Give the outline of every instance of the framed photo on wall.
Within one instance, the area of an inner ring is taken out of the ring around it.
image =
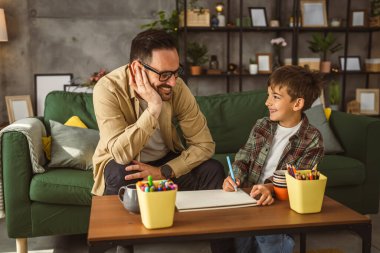
[[[367,25],[366,19],[367,21],[367,15],[365,10],[353,10],[351,13],[350,19],[351,21],[350,23],[351,27],[363,27]]]
[[[356,89],[356,100],[359,102],[360,106],[360,114],[373,115],[379,115],[379,89]]]
[[[339,59],[340,68],[343,72],[344,70],[349,71],[361,71],[361,64],[360,57],[358,56],[347,56],[346,58],[342,56],[340,56]]]
[[[300,5],[301,3],[302,25],[304,27],[327,27],[328,25],[327,21],[326,4],[326,0],[301,0]]]
[[[271,73],[272,61],[272,57],[271,53],[260,53],[256,54],[256,61],[258,65],[258,73],[261,74]]]
[[[249,7],[249,11],[252,25],[252,27],[267,27],[268,25],[266,11],[265,7]]]
[[[20,119],[21,119],[34,116],[31,102],[31,98],[30,95],[22,95],[20,96],[5,96],[7,110],[9,122],[10,124]]]
[[[37,116],[43,116],[44,112],[45,97],[46,97],[48,93],[55,90],[59,90],[64,91],[64,84],[69,84],[73,78],[73,74],[69,73],[65,73],[63,74],[35,74],[34,77],[35,80],[34,85],[35,99],[34,108]]]

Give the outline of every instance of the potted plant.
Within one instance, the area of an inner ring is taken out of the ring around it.
[[[258,66],[255,59],[250,58],[249,63],[249,73],[252,75],[254,75],[258,73]]]
[[[190,70],[192,75],[200,75],[202,71],[202,69],[201,65],[207,62],[208,58],[207,54],[208,50],[206,45],[203,45],[197,42],[191,42],[188,44],[187,51],[187,59],[191,66]]]
[[[341,97],[340,83],[337,80],[333,79],[335,80],[331,80],[329,84],[329,98],[330,108],[333,110],[339,110],[339,105]]]
[[[319,53],[321,58],[321,62],[320,71],[324,73],[329,73],[331,68],[331,61],[327,61],[327,54],[328,52],[332,54],[342,49],[343,47],[341,44],[336,42],[336,38],[334,38],[332,33],[330,32],[326,34],[326,36],[322,33],[317,33],[312,35],[312,40],[308,41],[309,45],[309,49],[314,53]]]
[[[178,14],[176,10],[173,10],[169,17],[167,16],[165,11],[158,11],[157,14],[159,19],[147,24],[141,25],[141,29],[154,29],[159,28],[165,31],[170,34],[176,35],[177,31],[178,31],[179,19]]]

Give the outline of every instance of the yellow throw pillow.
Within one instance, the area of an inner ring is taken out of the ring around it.
[[[81,120],[78,116],[72,116],[72,117],[68,119],[64,125],[69,126],[83,128],[88,128]]]
[[[49,160],[51,160],[51,136],[47,136],[49,137],[42,137],[43,150],[44,150],[46,157]]]
[[[72,117],[68,119],[64,125],[73,127],[86,128],[86,129],[88,128],[81,120],[78,116],[72,116]],[[47,136],[49,137],[42,137],[43,150],[44,150],[46,157],[49,160],[51,160],[51,143],[52,139],[51,136]]]
[[[331,115],[331,108],[327,107],[323,109],[325,110],[324,111],[327,121],[329,121],[329,119]]]

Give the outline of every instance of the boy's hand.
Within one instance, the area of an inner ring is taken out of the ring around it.
[[[272,196],[272,192],[273,186],[272,184],[260,184],[258,185],[254,185],[250,193],[250,196],[256,199],[258,198],[257,204],[260,205],[269,205],[273,204],[274,200]]]
[[[234,186],[239,187],[240,185],[240,180],[238,179],[236,179],[236,184],[230,176],[229,176],[224,180],[223,185],[223,190],[228,192],[232,192],[235,191]]]

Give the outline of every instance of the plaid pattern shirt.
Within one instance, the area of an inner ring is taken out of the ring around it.
[[[277,129],[278,122],[271,121],[267,116],[257,121],[250,134],[247,143],[237,152],[233,166],[233,170],[235,177],[240,179],[242,186],[247,187],[258,183],[266,160],[268,156],[272,143],[275,134]],[[278,164],[276,170],[286,169],[286,164],[290,164],[295,166],[299,169],[312,169],[315,165],[319,163],[323,155],[324,150],[322,137],[319,131],[314,126],[310,125],[306,115],[303,114],[300,128],[294,135],[290,137],[289,141],[284,150],[281,156]],[[272,182],[272,176],[264,181],[267,182]]]

